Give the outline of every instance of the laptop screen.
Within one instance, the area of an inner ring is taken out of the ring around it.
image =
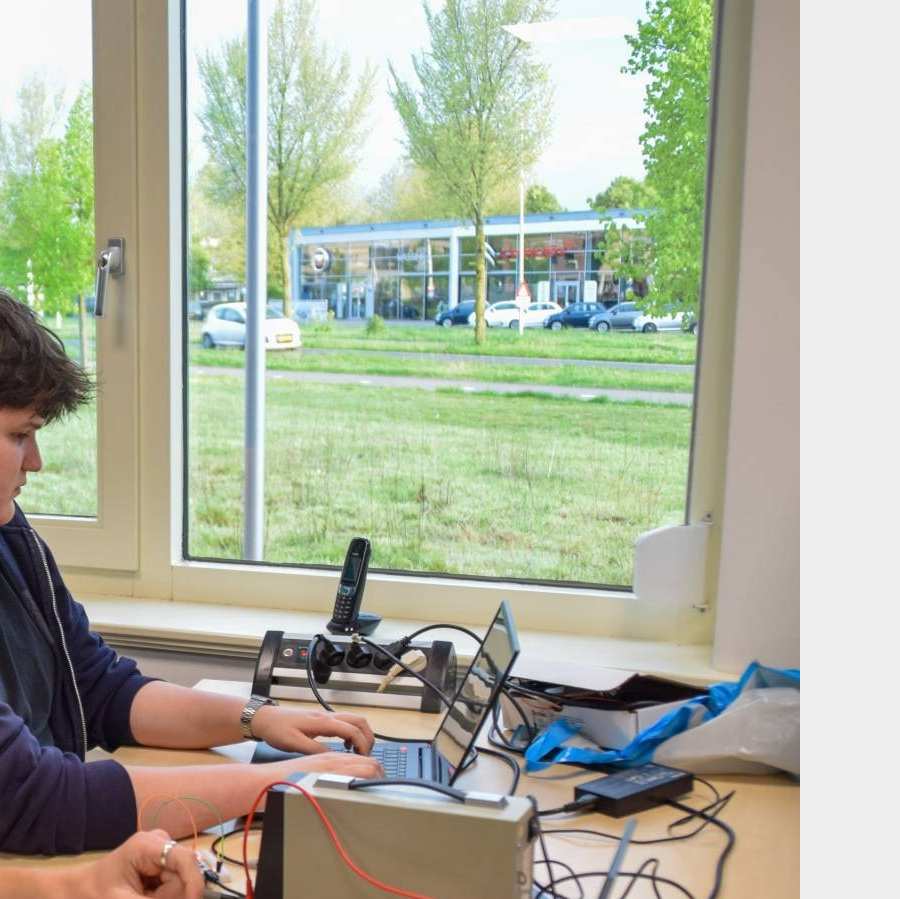
[[[488,715],[519,652],[519,644],[516,629],[508,604],[504,599],[456,694],[453,704],[448,710],[434,739],[433,745],[449,764],[452,780],[468,755],[483,723]]]

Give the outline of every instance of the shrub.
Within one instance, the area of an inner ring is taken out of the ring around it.
[[[380,335],[387,329],[383,318],[377,314],[374,314],[367,322],[365,329],[366,334],[371,337]]]

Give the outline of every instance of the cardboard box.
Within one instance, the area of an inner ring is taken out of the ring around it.
[[[658,677],[611,669],[595,669],[577,679],[581,683],[559,684],[517,676],[509,679],[509,687],[532,727],[541,730],[561,716],[580,721],[583,725],[581,733],[604,748],[619,749],[629,744],[634,737],[672,710],[695,698],[707,695],[704,688]],[[512,730],[521,722],[521,717],[505,693],[501,697],[502,724],[505,729]]]

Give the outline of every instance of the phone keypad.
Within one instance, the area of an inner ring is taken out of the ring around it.
[[[353,610],[353,590],[350,586],[344,585],[340,585],[337,593],[333,616],[337,619],[345,620],[349,618]]]

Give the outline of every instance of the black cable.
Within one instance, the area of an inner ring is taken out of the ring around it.
[[[208,871],[204,871],[203,875],[206,883],[213,885],[221,891],[220,895],[239,897],[239,899],[246,899],[246,894],[233,889],[224,884],[214,872]]]
[[[377,786],[390,786],[401,785],[418,787],[442,794],[462,803],[466,802],[466,793],[462,791],[434,782],[410,778],[392,778],[388,779],[355,779],[348,783],[348,789],[364,789]]]
[[[395,664],[399,666],[407,673],[413,676],[436,694],[448,708],[454,703],[450,698],[421,675],[388,650],[364,636],[360,635],[360,640],[384,655]]]
[[[618,899],[626,899],[646,867],[654,866],[651,875],[651,883],[656,899],[662,899],[657,886],[657,878],[660,862],[658,858],[649,858],[644,861],[634,873],[627,873],[619,875],[622,877],[629,877],[631,878],[626,888]]]
[[[532,796],[528,796],[535,812],[530,825],[535,829],[547,867],[548,876],[550,880],[551,893],[555,897],[557,894],[557,883],[554,877],[552,863],[547,848],[545,839],[542,831],[540,819],[537,814],[538,806],[536,798]],[[576,875],[575,879],[581,889],[580,881]]]
[[[402,638],[401,642],[411,643],[418,636],[431,630],[440,629],[447,629],[459,631],[465,634],[480,644],[483,642],[483,638],[479,636],[472,631],[462,626],[450,624],[432,624],[423,627]]]
[[[657,873],[652,874],[644,873],[640,870],[633,872],[620,872],[618,876],[622,878],[629,877],[636,879],[645,879],[672,886],[688,899],[697,899],[685,886],[678,882]],[[588,872],[582,872],[562,878],[555,882],[557,886],[573,880],[580,883],[580,879],[587,878],[604,877],[608,876],[609,871],[592,871]],[[551,893],[541,887],[533,899],[539,899],[543,896],[552,896],[557,894]]]
[[[513,773],[512,785],[507,795],[515,795],[519,782],[521,774],[521,769],[518,763],[513,759],[501,752],[483,747],[481,747],[476,750],[479,754],[483,753],[490,756],[498,758],[505,762]]]
[[[689,839],[701,832],[714,819],[710,818],[691,832],[679,835],[649,839],[642,839],[632,838],[631,843],[638,845],[653,845],[680,841]],[[587,834],[617,841],[621,838],[619,834],[613,834],[587,828],[555,828],[549,830],[545,829],[544,833],[548,835],[558,834],[563,835]],[[701,817],[700,811],[707,812],[710,808],[715,808],[713,815],[719,814],[727,804],[733,794],[731,793],[702,810],[695,810],[696,812],[692,817]]]
[[[534,862],[535,865],[546,865],[548,868],[552,865],[557,865],[561,867],[576,879],[576,885],[579,890],[579,894],[578,899],[584,899],[584,890],[577,878],[575,871],[570,865],[560,860],[546,860],[536,859]],[[546,891],[550,890],[549,884],[545,886],[533,877],[532,881],[534,886],[538,887],[539,890]]]
[[[725,863],[735,844],[736,838],[733,829],[714,815],[709,815],[704,811],[694,809],[675,800],[668,799],[667,804],[682,811],[688,812],[692,816],[699,817],[719,828],[727,836],[727,842],[717,861],[714,884],[712,891],[709,895],[709,899],[714,899],[718,896],[721,889]]]
[[[235,835],[244,833],[244,826],[239,827],[224,833],[215,838],[211,844],[210,851],[219,858],[218,846],[230,837]],[[243,869],[243,860],[238,858],[233,858],[227,855],[222,850],[221,858],[230,863],[240,865]],[[263,829],[261,823],[260,826],[254,826],[250,829],[255,832],[259,832]],[[256,815],[254,825],[260,816]]]
[[[308,647],[306,662],[306,672],[309,686],[314,696],[322,708],[329,712],[334,713],[334,709],[322,696],[317,687],[312,669],[312,660],[314,651],[319,641],[323,638],[321,634],[316,634],[313,638]],[[373,736],[380,740],[390,742],[398,742],[405,743],[410,742],[409,738],[390,736],[373,731]],[[435,692],[443,699],[443,697],[439,690]]]

